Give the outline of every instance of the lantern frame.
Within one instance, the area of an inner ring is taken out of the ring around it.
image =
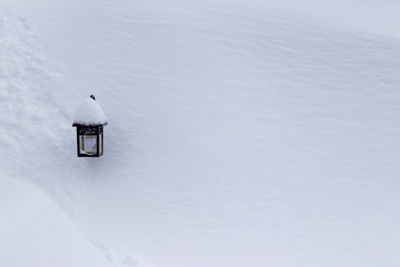
[[[76,134],[77,132],[77,156],[80,157],[99,157],[103,155],[104,149],[104,141],[103,126],[107,124],[107,123],[98,125],[93,125],[73,124],[73,126],[77,128]],[[83,152],[86,150],[84,150],[85,138],[83,137],[89,135],[96,136],[96,152],[92,154]]]

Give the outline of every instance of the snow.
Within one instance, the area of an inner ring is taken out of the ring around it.
[[[290,266],[363,266],[399,267],[400,259],[397,250],[400,241],[399,182],[400,82],[400,50],[397,27],[386,27],[390,21],[397,21],[397,4],[388,13],[388,1],[350,2],[359,12],[350,12],[343,1],[320,8],[327,2],[305,1],[231,1],[153,1],[144,2],[118,1],[34,1],[16,0],[0,2],[0,152],[0,178],[10,177],[33,185],[47,194],[91,243],[90,251],[97,249],[107,255],[96,259],[102,262],[107,259],[116,266],[192,266]],[[71,123],[76,103],[93,92],[97,97],[112,123],[104,129],[104,157],[94,159],[76,158],[76,135]],[[388,14],[385,20],[378,21],[369,14]],[[357,15],[358,20],[340,19],[349,12]],[[8,266],[11,259],[0,256],[0,264]],[[8,249],[18,254],[18,247],[9,245]],[[21,206],[21,215],[30,210]],[[70,256],[80,262],[81,256]],[[51,249],[43,242],[44,250]]]
[[[14,179],[7,179],[3,176],[0,182],[0,213],[2,220],[0,220],[0,254],[2,264],[10,267],[31,266],[53,266],[68,267],[73,266],[80,267],[95,266],[108,267],[115,266],[107,260],[100,250],[95,248],[76,228],[62,210],[50,199],[42,192],[30,185]]]
[[[88,126],[99,125],[106,125],[107,123],[107,119],[104,113],[104,112],[96,100],[95,100],[90,97],[88,97],[78,106],[75,112],[73,122],[74,125],[84,125]]]

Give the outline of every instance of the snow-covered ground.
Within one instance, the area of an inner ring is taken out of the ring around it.
[[[32,184],[52,198],[91,243],[93,249],[103,253],[99,262],[123,266],[219,266],[399,266],[400,260],[397,249],[400,242],[399,175],[400,87],[400,33],[390,22],[397,22],[398,4],[388,1],[338,1],[335,5],[313,1],[244,1],[224,2],[171,0],[167,1],[36,1],[15,0],[0,2],[0,177]],[[93,93],[107,115],[109,125],[104,128],[104,156],[98,159],[76,158],[76,134],[71,125],[75,106]],[[0,247],[18,254],[18,248],[0,236]],[[25,237],[16,230],[11,232],[18,241]],[[15,194],[14,200],[9,196],[6,201],[20,201],[22,194]],[[43,251],[56,249],[43,241]],[[0,263],[8,264],[8,260],[0,252]],[[48,221],[56,220],[50,211]],[[43,236],[47,228],[40,228]]]
[[[3,176],[0,182],[0,214],[2,219],[0,221],[0,235],[1,239],[0,244],[1,265],[12,267],[31,266],[53,266],[66,267],[75,266],[79,267],[94,266],[110,267],[114,265],[108,261],[104,260],[104,256],[99,249],[97,249],[81,234],[57,205],[42,192],[30,185],[28,185],[14,179],[8,179]]]

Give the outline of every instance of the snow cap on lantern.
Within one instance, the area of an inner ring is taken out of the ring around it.
[[[73,120],[73,126],[79,126],[77,125],[88,126],[94,126],[103,125],[101,126],[107,125],[107,119],[102,109],[95,99],[96,98],[92,95],[84,100],[78,107],[75,112]]]

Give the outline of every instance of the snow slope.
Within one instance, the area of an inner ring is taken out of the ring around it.
[[[71,219],[94,244],[107,252],[113,262],[120,265],[183,266],[398,266],[400,262],[397,250],[400,240],[398,198],[399,102],[400,40],[364,32],[348,31],[330,21],[325,24],[300,12],[259,4],[168,1],[164,2],[81,1],[43,1],[36,5],[22,1],[5,2],[0,25],[0,118],[1,122],[0,159],[1,175],[25,180],[40,187],[59,204]],[[75,133],[70,123],[76,104],[93,93],[106,113],[109,123],[105,128],[105,155],[98,159],[75,158]]]
[[[13,179],[7,179],[3,176],[0,182],[0,212],[2,220],[0,220],[0,246],[1,264],[9,267],[34,266],[57,266],[61,267],[80,266],[84,267],[89,266],[115,266],[106,260],[103,254],[97,249],[80,233],[63,212],[42,192],[32,186]]]

